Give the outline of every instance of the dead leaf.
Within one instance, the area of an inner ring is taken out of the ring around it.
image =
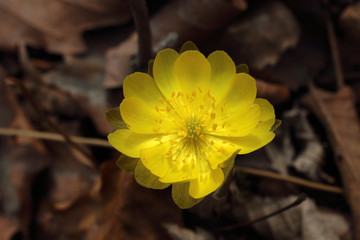
[[[91,29],[108,26],[127,23],[131,18],[130,12],[127,7],[125,1],[108,0],[104,1],[96,0],[83,0],[79,1],[69,0],[56,0],[52,1],[42,0],[35,0],[29,1],[25,0],[15,1],[0,0],[0,20],[3,24],[0,39],[0,47],[6,49],[14,50],[17,46],[18,41],[23,41],[27,44],[34,47],[44,47],[50,52],[64,54],[76,54],[84,52],[86,48],[81,36],[83,32]]]
[[[65,143],[48,143],[47,146],[50,149],[52,157],[52,164],[49,170],[49,201],[55,210],[63,210],[68,208],[75,202],[82,197],[96,193],[101,185],[98,173],[95,169],[89,167],[85,164],[82,164],[80,158],[84,156],[78,154]]]
[[[339,17],[339,23],[340,27],[344,30],[345,34],[349,36],[351,38],[358,41],[360,40],[360,2],[356,2],[346,7]]]
[[[360,207],[359,203],[360,195],[360,154],[359,150],[360,140],[360,129],[358,116],[354,106],[354,95],[351,89],[347,87],[343,87],[335,93],[331,93],[312,86],[310,88],[309,102],[310,100],[311,102],[312,111],[316,114],[318,118],[324,125],[327,131],[328,136],[335,152],[336,163],[342,178],[343,183],[347,200],[351,208],[355,230],[355,236],[360,236]]]
[[[223,49],[228,52],[233,59],[241,59],[241,61],[249,65],[250,69],[262,70],[267,66],[272,66],[277,63],[282,53],[288,49],[296,46],[299,40],[300,34],[300,27],[292,13],[285,5],[280,2],[270,2],[258,9],[249,16],[244,18],[239,19],[230,25],[225,32],[220,38],[218,44]]]
[[[215,237],[210,233],[203,229],[199,228],[196,229],[196,231],[182,227],[179,226],[175,224],[166,224],[164,225],[173,240],[215,240]]]
[[[37,229],[38,235],[38,239],[71,239],[75,237],[78,239],[88,240],[107,239],[111,240],[124,239],[143,239],[147,240],[160,239],[168,239],[168,235],[162,225],[163,223],[168,222],[176,224],[180,224],[181,220],[181,210],[177,208],[173,202],[169,191],[155,191],[141,187],[134,180],[133,175],[122,171],[117,167],[115,161],[108,161],[102,164],[100,172],[102,185],[97,195],[87,195],[82,197],[66,208],[57,210],[53,206],[48,200],[43,202],[40,207],[38,216],[39,228]]]
[[[161,9],[150,19],[150,23],[152,35],[152,41],[155,46],[172,34],[176,34],[176,42],[171,46],[164,46],[161,43],[162,48],[154,47],[158,51],[166,47],[179,48],[185,42],[189,40],[199,43],[205,41],[216,31],[222,28],[232,19],[244,9],[238,9],[229,1],[219,0],[215,0],[210,3],[206,0],[195,1],[189,0],[176,0],[169,3]],[[130,58],[137,53],[137,34],[134,33],[117,47],[109,50],[107,53],[107,62],[106,77],[104,82],[105,88],[114,88],[122,86],[123,81],[127,75],[131,73]]]
[[[19,227],[15,220],[14,222],[7,217],[3,216],[0,213],[0,239],[5,240],[11,240],[15,234],[19,229]]]
[[[255,224],[254,225],[255,230],[264,236],[277,240],[285,240],[289,239],[296,240],[341,240],[345,235],[349,234],[350,227],[345,217],[338,213],[338,212],[326,210],[324,217],[323,212],[317,208],[313,200],[308,199],[300,205],[268,219]],[[270,198],[261,199],[257,197],[247,204],[245,208],[246,209],[250,219],[258,219],[258,218],[275,211],[293,202],[297,198],[293,196],[278,199]]]
[[[106,104],[106,93],[103,88],[104,66],[100,64],[83,61],[77,60],[79,61],[73,61],[69,64],[64,64],[59,66],[55,69],[44,74],[43,78],[46,83],[50,85],[55,86],[63,92],[67,92],[71,95],[72,99],[76,101],[82,110],[85,111],[92,120],[100,134],[107,135],[112,129],[105,117],[105,112],[108,108]]]
[[[295,106],[295,107],[285,112],[282,117],[282,123],[281,132],[277,137],[276,141],[267,146],[266,149],[268,155],[272,160],[273,165],[279,167],[279,169],[286,169],[291,166],[292,167],[299,172],[303,174],[313,181],[321,181],[324,174],[321,169],[324,163],[325,152],[324,147],[315,131],[307,118],[308,113],[305,109]],[[285,171],[280,171],[284,174],[288,174],[287,170]],[[281,144],[276,144],[277,142],[281,142]],[[283,159],[283,162],[278,160]]]
[[[34,214],[33,209],[33,188],[35,181],[39,174],[47,168],[49,162],[45,155],[45,148],[41,142],[35,139],[28,139],[20,137],[12,138],[0,136],[0,149],[1,159],[0,163],[1,175],[0,181],[1,207],[3,214],[2,218],[8,217],[10,222],[16,225],[21,233],[25,238],[29,238],[29,227]],[[5,74],[0,70],[0,99],[0,105],[6,104],[2,110],[6,112],[5,117],[0,118],[2,126],[14,127],[26,129],[33,129],[31,123],[26,117],[10,88],[6,86],[4,80]]]
[[[256,81],[257,91],[257,97],[262,98],[264,98],[274,105],[277,105],[282,104],[290,100],[291,94],[288,88],[283,85],[274,83],[270,83],[262,80],[257,79]]]

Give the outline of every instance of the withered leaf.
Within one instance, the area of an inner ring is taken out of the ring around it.
[[[354,104],[354,94],[349,87],[344,87],[334,93],[331,93],[317,88],[311,85],[310,92],[309,101],[311,101],[312,110],[322,122],[327,130],[328,136],[336,154],[336,163],[342,178],[343,183],[347,200],[352,210],[352,214],[353,218],[356,236],[360,236],[360,207],[359,203],[360,195],[360,138],[360,126],[358,116]]]
[[[98,0],[83,0],[79,1],[69,0],[56,0],[52,1],[42,0],[35,0],[29,1],[25,0],[15,1],[0,0],[0,21],[3,27],[0,33],[0,47],[14,50],[19,40],[23,41],[31,46],[44,47],[50,52],[64,54],[73,54],[85,52],[86,48],[81,35],[84,31],[100,27],[126,23],[131,19],[130,12],[125,1],[109,0],[104,1]]]

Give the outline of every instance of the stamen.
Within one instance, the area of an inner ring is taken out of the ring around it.
[[[196,134],[199,135],[200,135],[201,131],[201,128],[197,126],[196,129]]]
[[[213,124],[212,129],[215,131],[217,127],[217,124]]]
[[[160,127],[156,127],[152,129],[155,133],[158,133],[160,131]]]

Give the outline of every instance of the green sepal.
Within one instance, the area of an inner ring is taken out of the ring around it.
[[[139,158],[132,158],[127,156],[123,154],[122,153],[116,162],[117,166],[121,169],[128,172],[134,173],[135,171],[135,169],[139,161]]]
[[[199,51],[198,47],[191,41],[187,41],[181,46],[180,53],[180,54],[186,51],[191,50],[195,50]]]
[[[245,73],[249,74],[249,68],[247,64],[240,64],[236,66],[236,73]]]
[[[115,108],[112,108],[108,110],[105,112],[106,118],[107,120],[114,129],[126,129],[128,128],[126,124],[123,120],[121,116],[119,107]]]
[[[239,151],[237,151],[227,160],[219,165],[222,167],[222,170],[224,174],[224,180],[222,184],[219,187],[212,195],[215,199],[219,199],[224,197],[227,193],[229,189],[231,182],[233,178],[233,173],[235,158]]]
[[[283,122],[279,119],[275,119],[275,122],[271,128],[270,132],[271,131],[275,131],[281,124]]]
[[[163,183],[159,181],[159,177],[158,177],[154,175],[142,164],[141,159],[137,164],[135,170],[135,179],[137,182],[139,184],[144,187],[148,188],[157,189],[164,189],[166,188],[171,185],[168,183]]]
[[[150,59],[148,62],[148,73],[152,78],[153,76],[153,69],[154,59]]]
[[[175,203],[179,208],[184,209],[190,208],[197,204],[198,203],[203,200],[203,198],[199,198],[199,199],[194,198],[189,195],[189,188],[190,182],[186,182],[182,183],[173,183],[172,186],[172,197]]]

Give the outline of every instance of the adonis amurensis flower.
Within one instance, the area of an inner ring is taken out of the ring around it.
[[[183,50],[180,54],[172,49],[165,49],[158,53],[148,74],[137,72],[130,75],[124,81],[123,88],[125,97],[120,105],[119,109],[111,110],[107,113],[108,120],[117,130],[108,136],[110,144],[123,154],[117,162],[120,168],[135,173],[135,177],[138,183],[146,187],[157,189],[162,189],[172,185],[172,195],[175,202],[180,208],[188,208],[201,201],[204,197],[218,189],[224,181],[224,176],[232,170],[236,154],[246,154],[258,149],[271,141],[275,137],[272,128],[275,122],[275,116],[273,107],[266,99],[256,98],[256,86],[254,78],[245,73],[236,73],[236,67],[231,58],[223,51],[216,51],[210,54],[207,58],[197,50]]]

